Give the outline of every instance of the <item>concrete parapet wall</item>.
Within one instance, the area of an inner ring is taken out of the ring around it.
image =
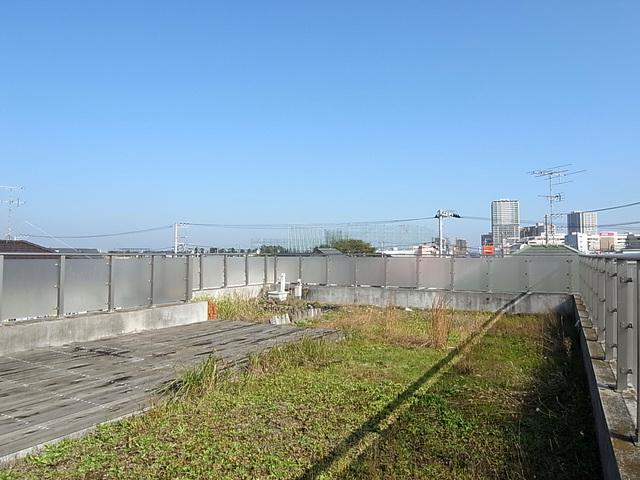
[[[255,298],[261,295],[265,288],[269,288],[269,285],[265,286],[260,284],[261,285],[254,285],[231,287],[211,289],[199,290],[194,291],[192,297],[197,300],[199,298],[204,297],[219,298],[235,296],[246,298]]]
[[[123,334],[174,326],[190,324],[207,320],[207,306],[205,302],[196,302],[175,305],[149,308],[139,310],[92,314],[51,319],[14,322],[5,322],[0,327],[0,355],[7,355],[15,352],[47,346],[58,346],[75,342],[91,341]]]
[[[451,307],[461,310],[482,311],[488,311],[495,312],[523,294],[519,293],[495,293],[456,291],[443,291],[426,289],[365,287],[309,286],[305,297],[310,301],[337,304],[359,304],[385,306],[395,306],[415,308],[430,308],[434,300],[439,296],[445,295],[449,300]],[[533,314],[553,312],[566,315],[573,314],[573,301],[570,294],[547,294],[529,293],[516,303],[507,307],[507,312]]]

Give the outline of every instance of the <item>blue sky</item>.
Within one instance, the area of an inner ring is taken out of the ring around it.
[[[636,1],[418,1],[382,2],[370,1],[106,2],[3,2],[0,6],[0,185],[23,185],[26,203],[16,213],[15,230],[31,233],[74,234],[112,232],[187,221],[213,223],[279,223],[340,222],[430,216],[439,208],[455,209],[463,215],[488,217],[492,198],[519,198],[524,219],[542,219],[545,212],[544,183],[527,175],[528,170],[565,163],[589,170],[561,189],[567,195],[559,210],[594,208],[640,200],[638,184],[640,128],[640,4]],[[119,246],[167,246],[172,234],[164,230],[134,237],[70,242],[74,245]],[[193,242],[217,245],[245,242],[261,232],[191,230]],[[467,237],[475,245],[489,223],[463,220],[447,223],[447,234]],[[601,214],[600,223],[640,219],[640,207]],[[0,213],[5,230],[6,207]]]

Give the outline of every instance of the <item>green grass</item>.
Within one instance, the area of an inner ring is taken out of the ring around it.
[[[443,358],[473,329],[490,317],[486,314],[454,314],[448,349],[432,349],[429,340],[429,312],[367,307],[347,307],[333,310],[316,322],[323,326],[339,327],[347,333],[346,339],[337,343],[307,340],[252,357],[248,372],[221,378],[212,359],[186,373],[147,414],[101,427],[87,438],[60,442],[0,473],[0,478],[65,479],[75,478],[96,479],[315,478],[535,478],[571,478],[570,471],[580,473],[582,478],[595,478],[598,466],[587,400],[572,345],[557,328],[544,327],[541,317],[504,317],[457,367],[442,376]]]

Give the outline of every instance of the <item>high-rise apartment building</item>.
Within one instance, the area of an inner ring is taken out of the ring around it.
[[[519,200],[500,199],[491,202],[491,221],[492,227],[493,245],[498,248],[516,243],[519,239],[520,235],[520,223]]]
[[[567,214],[567,226],[568,230],[566,234],[570,235],[574,233],[583,233],[589,235],[597,235],[597,212],[588,212],[574,211]]]

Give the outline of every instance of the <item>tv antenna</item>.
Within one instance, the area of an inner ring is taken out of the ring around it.
[[[543,169],[535,170],[528,172],[532,176],[548,180],[549,184],[548,194],[540,196],[548,200],[549,206],[549,213],[545,217],[545,244],[549,246],[549,230],[555,235],[553,220],[554,215],[553,210],[554,203],[563,201],[564,197],[562,192],[554,192],[554,187],[572,182],[572,180],[566,180],[566,177],[584,172],[587,170],[571,170],[569,167],[573,164],[565,164]]]
[[[14,197],[0,200],[0,204],[8,205],[7,226],[7,232],[5,238],[8,240],[16,240],[12,232],[12,216],[14,208],[18,208],[26,202],[20,200],[19,195]],[[20,186],[11,186],[1,185],[0,190],[6,190],[11,194],[15,193],[19,194],[24,188]]]

